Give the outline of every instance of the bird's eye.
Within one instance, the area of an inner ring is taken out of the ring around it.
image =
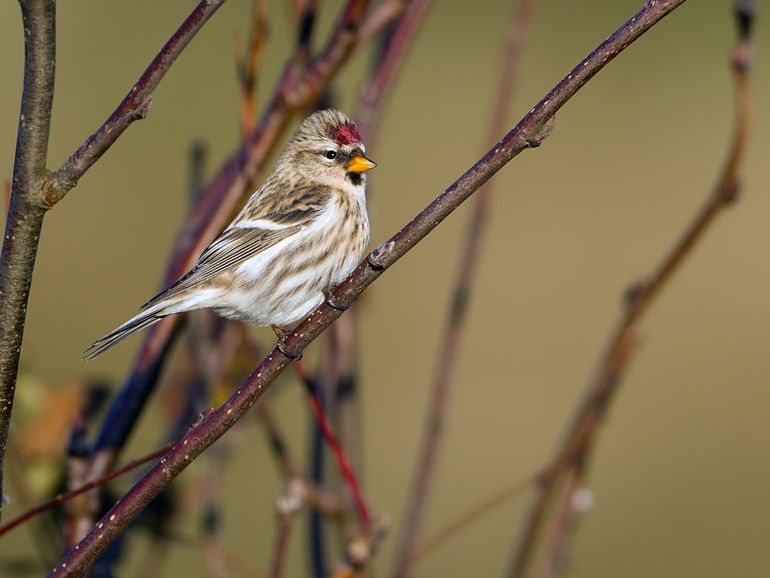
[[[326,158],[332,160],[330,159],[335,159],[337,155],[337,152],[333,150],[328,150],[325,154]]]

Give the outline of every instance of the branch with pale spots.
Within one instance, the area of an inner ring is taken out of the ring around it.
[[[284,339],[283,349],[296,356],[341,315],[339,305],[349,305],[388,268],[409,251],[499,170],[522,151],[538,146],[549,133],[554,115],[587,82],[616,56],[658,22],[682,4],[684,0],[647,2],[640,11],[586,57],[564,78],[507,134],[487,153],[399,232],[373,252],[331,294],[338,307],[323,303]],[[246,413],[290,363],[290,359],[277,348],[272,351],[220,408],[212,412],[193,428],[106,513],[102,520],[79,544],[76,549],[69,552],[49,576],[77,577],[113,542],[148,504],[199,455],[234,425]]]

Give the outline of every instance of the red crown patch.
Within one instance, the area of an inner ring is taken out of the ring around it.
[[[332,137],[335,142],[340,145],[348,145],[361,142],[361,137],[355,125],[351,123],[344,123],[334,130],[332,134]]]

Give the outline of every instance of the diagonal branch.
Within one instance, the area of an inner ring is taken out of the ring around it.
[[[426,426],[417,459],[413,484],[408,497],[403,524],[403,533],[396,555],[393,576],[403,578],[410,575],[415,549],[427,508],[436,466],[442,445],[446,411],[451,393],[462,334],[491,200],[492,186],[491,182],[480,189],[475,199],[474,209],[459,266],[459,272],[450,305],[447,324],[439,356],[437,373],[432,386],[430,404],[425,422]],[[532,15],[538,0],[519,0],[513,13],[512,25],[506,39],[499,85],[485,147],[494,142],[498,134],[506,125],[519,66],[521,50],[529,29]]]
[[[2,502],[2,479],[28,299],[45,209],[41,201],[41,188],[47,177],[46,167],[55,74],[55,2],[51,0],[20,0],[25,42],[25,59],[22,102],[19,119],[10,204],[8,211],[0,263],[0,502]]]
[[[729,150],[726,163],[713,191],[680,238],[646,281],[636,284],[627,295],[626,307],[609,341],[600,367],[579,404],[568,431],[556,452],[553,470],[540,477],[536,493],[514,549],[507,576],[519,577],[525,574],[535,549],[537,539],[561,480],[565,474],[573,490],[579,489],[577,482],[587,475],[588,459],[595,446],[601,423],[613,401],[635,351],[637,326],[650,306],[717,217],[736,199],[739,182],[739,170],[743,157],[749,129],[750,97],[748,72],[751,24],[753,20],[753,3],[740,0],[736,3],[739,28],[739,42],[733,53],[732,64],[736,85],[736,119],[732,145]],[[568,494],[563,503],[568,505],[563,516],[557,522],[564,527],[574,500]],[[554,542],[556,550],[563,551],[562,540],[557,536]]]
[[[390,266],[411,249],[456,208],[509,161],[525,149],[538,146],[548,133],[553,115],[592,77],[611,60],[685,0],[650,0],[639,12],[585,58],[506,135],[472,167],[399,232],[369,255],[332,294],[338,304],[349,305]],[[199,455],[237,422],[253,405],[290,363],[290,359],[275,348],[221,407],[213,411],[194,427],[110,509],[92,531],[67,555],[49,576],[71,577],[81,575],[88,567],[148,504]],[[292,353],[299,353],[342,314],[324,302],[285,339],[285,349]]]
[[[46,191],[46,202],[49,207],[61,200],[64,196],[135,120],[144,118],[148,112],[151,104],[151,95],[180,54],[211,16],[223,5],[226,0],[201,0],[196,7],[166,43],[108,119],[89,137],[80,146],[61,166],[52,176],[51,181]]]

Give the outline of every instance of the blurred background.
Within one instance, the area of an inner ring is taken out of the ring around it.
[[[628,285],[652,270],[709,194],[720,169],[731,132],[733,86],[727,62],[735,37],[730,1],[687,3],[617,58],[560,111],[553,134],[538,150],[524,153],[500,172],[448,414],[447,430],[424,535],[433,535],[472,505],[534,472],[551,454],[599,360]],[[602,432],[588,483],[595,502],[576,533],[571,577],[767,576],[770,409],[770,244],[768,236],[770,135],[767,18],[761,12],[756,32],[753,124],[739,202],[725,211],[652,308],[641,327],[642,344]],[[156,91],[150,117],[134,125],[46,219],[30,301],[12,440],[39,416],[44,403],[84,380],[98,378],[118,388],[140,341],[135,336],[88,365],[79,360],[86,345],[127,318],[157,290],[172,243],[187,208],[188,150],[195,139],[207,143],[212,172],[239,143],[238,90],[233,56],[234,34],[248,35],[249,0],[230,0],[201,31]],[[370,179],[373,246],[394,233],[480,157],[495,94],[501,49],[515,2],[434,2],[386,105],[377,142],[368,152],[380,164]],[[373,564],[377,576],[390,571],[453,283],[471,206],[467,203],[366,292],[359,309],[363,427],[361,475],[371,508],[390,517],[391,528]],[[50,147],[52,169],[106,118],[163,43],[194,6],[193,1],[116,3],[70,0],[59,4],[57,79]],[[543,0],[536,10],[507,129],[584,56],[643,4],[640,0],[561,2]],[[223,504],[222,535],[230,551],[262,577],[267,574],[274,532],[274,503],[284,487],[261,431],[252,425],[230,434],[241,438],[221,475]],[[416,576],[498,576],[502,572],[529,498],[524,492],[416,563]],[[0,3],[0,180],[11,178],[23,64],[22,28],[17,4]],[[295,377],[287,372],[275,387],[273,407],[298,455],[304,456],[308,438],[308,406]],[[285,2],[269,2],[271,28],[259,80],[258,105],[264,104],[293,41]],[[164,409],[156,396],[123,455],[126,459],[158,448]],[[334,89],[337,107],[352,113],[367,69],[367,54],[359,54],[345,69]],[[200,551],[183,547],[170,549],[162,576],[204,576]],[[287,576],[306,576],[304,520],[292,538]],[[23,528],[5,538],[0,557],[35,553],[35,536]],[[127,553],[126,577],[141,567],[146,538],[137,532]],[[48,484],[44,466],[36,476],[8,470],[33,496]],[[322,2],[319,42],[342,2]],[[24,510],[12,483],[5,522]],[[197,463],[179,479],[182,485],[204,466]],[[273,339],[269,330],[255,330],[260,339]]]

